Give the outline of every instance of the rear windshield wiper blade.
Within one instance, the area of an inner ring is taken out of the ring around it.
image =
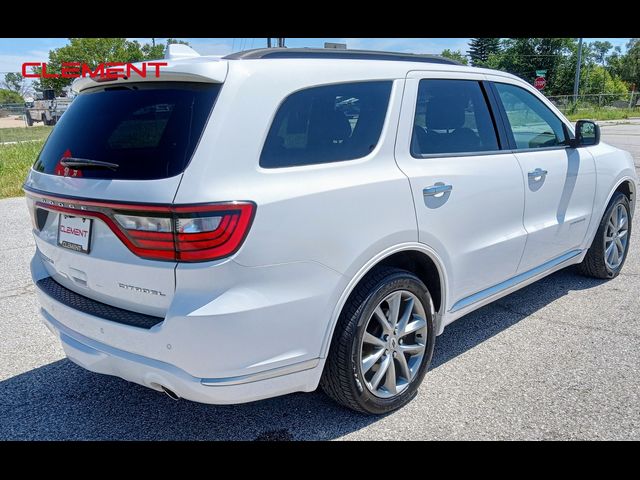
[[[108,168],[114,170],[120,167],[118,164],[109,162],[87,159],[71,157],[66,157],[59,162],[63,167],[67,167],[75,169],[82,168]]]

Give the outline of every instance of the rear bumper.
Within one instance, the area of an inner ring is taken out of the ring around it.
[[[66,355],[70,360],[89,371],[116,376],[161,392],[163,386],[176,393],[179,397],[197,402],[215,404],[234,404],[248,402],[299,391],[309,391],[315,389],[316,380],[322,369],[322,361],[316,359],[259,373],[236,377],[218,378],[197,378],[170,364],[114,348],[91,339],[71,330],[56,320],[43,308],[42,313],[44,323],[60,340]]]
[[[196,276],[213,273],[231,281],[241,275],[252,276],[252,282],[241,282],[242,287],[231,287],[212,292],[208,282],[200,280],[199,285],[176,292],[172,306],[162,322],[148,329],[115,322],[74,308],[42,289],[37,282],[48,276],[37,251],[30,265],[44,322],[60,340],[67,356],[75,363],[90,371],[117,376],[159,391],[164,386],[183,398],[204,403],[227,404],[248,402],[299,391],[312,391],[317,388],[324,363],[320,351],[332,301],[326,294],[327,287],[336,281],[335,274],[321,266],[299,264],[262,267],[258,271],[229,262],[223,266],[216,266],[202,272],[189,271],[192,282],[197,283]],[[304,283],[298,281],[302,277],[308,280]]]

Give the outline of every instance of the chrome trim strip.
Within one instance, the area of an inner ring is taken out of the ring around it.
[[[315,368],[319,362],[318,358],[301,362],[256,373],[233,377],[215,378],[209,378],[201,379],[200,383],[205,386],[216,387],[243,384],[258,381],[311,369]]]
[[[452,313],[499,293],[546,271],[566,261],[579,255],[583,251],[578,249],[564,254],[539,266],[515,276],[505,281],[464,298],[455,303],[448,312]]]
[[[437,184],[423,189],[423,196],[427,197],[428,196],[434,196],[443,193],[451,192],[453,187],[450,185],[441,184]]]

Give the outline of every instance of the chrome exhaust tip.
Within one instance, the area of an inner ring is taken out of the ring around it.
[[[165,394],[173,400],[176,401],[180,400],[180,398],[176,393],[169,389],[164,386],[161,386],[162,389]]]

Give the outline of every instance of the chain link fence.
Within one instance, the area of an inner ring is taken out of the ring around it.
[[[571,95],[547,96],[548,99],[560,110],[564,113],[575,111],[582,109],[618,109],[633,110],[637,109],[640,116],[640,92],[634,92],[632,93],[610,94],[585,94],[575,97]]]

